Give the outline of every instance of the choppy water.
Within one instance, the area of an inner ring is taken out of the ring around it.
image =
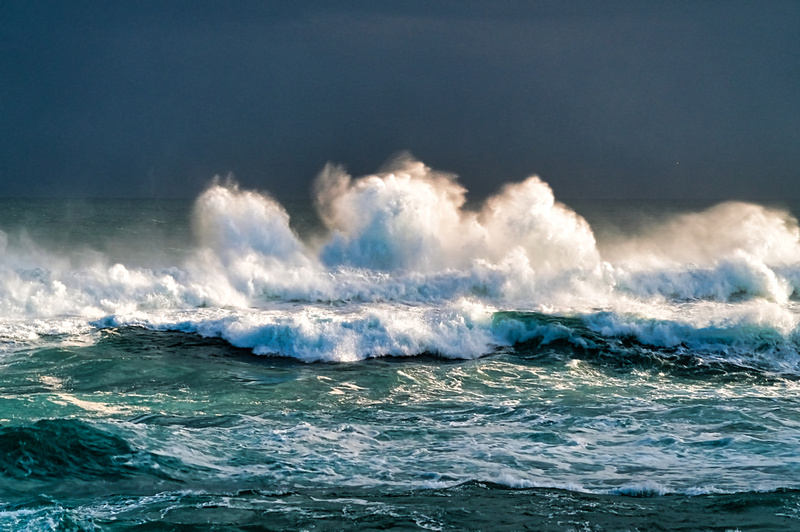
[[[548,186],[537,179],[510,186],[485,204],[468,210],[454,180],[406,160],[392,170],[356,181],[330,167],[319,181],[317,214],[302,204],[286,206],[230,184],[210,187],[197,201],[1,201],[0,231],[0,529],[27,530],[481,529],[486,530],[785,530],[800,527],[800,380],[797,294],[800,287],[800,249],[797,221],[787,209],[740,203],[704,206],[606,203],[578,204],[575,211],[554,202]]]

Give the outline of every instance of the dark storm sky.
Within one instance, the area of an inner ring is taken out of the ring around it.
[[[204,1],[3,1],[0,5],[0,196],[193,196],[216,174],[233,173],[243,186],[270,191],[280,198],[307,197],[311,180],[327,161],[341,162],[355,175],[376,171],[389,156],[406,149],[434,168],[455,172],[475,197],[490,193],[502,183],[536,173],[552,185],[558,198],[800,198],[800,1],[583,2],[421,1],[284,2]]]

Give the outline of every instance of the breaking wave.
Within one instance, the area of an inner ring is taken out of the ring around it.
[[[797,296],[800,291],[800,230],[797,219],[786,211],[735,201],[637,228],[600,243],[586,219],[556,200],[550,187],[537,176],[505,186],[476,209],[466,206],[466,192],[454,175],[435,171],[409,156],[401,156],[376,174],[353,179],[341,166],[327,164],[314,185],[314,204],[323,227],[312,237],[302,238],[293,230],[288,212],[269,195],[240,189],[234,181],[215,181],[196,199],[193,221],[197,244],[186,260],[168,267],[146,268],[110,262],[99,254],[89,264],[75,264],[68,258],[39,248],[32,240],[0,233],[0,346],[17,346],[50,335],[87,334],[87,329],[135,325],[162,330],[178,330],[221,338],[259,354],[289,356],[308,361],[345,360],[430,353],[453,358],[475,358],[523,342],[546,343],[558,338],[581,345],[625,339],[666,352],[684,349],[702,357],[730,360],[766,370],[796,373],[799,341]]]

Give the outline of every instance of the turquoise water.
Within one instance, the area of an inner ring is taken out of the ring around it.
[[[797,299],[800,265],[797,221],[784,209],[747,204],[690,206],[594,203],[568,208],[552,202],[545,184],[535,181],[469,211],[461,208],[448,180],[410,168],[408,181],[382,174],[363,181],[345,181],[317,212],[305,203],[283,207],[266,197],[228,185],[211,188],[194,202],[137,200],[73,201],[2,200],[0,232],[0,530],[335,530],[340,529],[507,530],[785,530],[800,527],[800,368]]]
[[[411,529],[505,528],[578,529],[586,522],[601,530],[663,526],[661,513],[679,514],[686,525],[741,527],[740,513],[750,514],[751,524],[775,528],[794,527],[800,507],[794,484],[800,473],[798,453],[800,387],[796,381],[722,365],[711,367],[639,353],[621,361],[600,353],[577,352],[564,346],[525,346],[473,360],[448,362],[432,357],[378,359],[346,364],[308,364],[280,358],[259,358],[221,342],[178,333],[123,329],[101,331],[90,345],[25,350],[3,357],[2,424],[0,435],[3,506],[0,522],[9,529],[201,529],[211,523],[223,529],[335,528],[400,526]]]

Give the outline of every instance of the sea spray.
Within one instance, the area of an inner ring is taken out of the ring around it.
[[[785,303],[799,287],[796,283],[800,254],[800,231],[797,220],[785,211],[739,202],[728,202],[710,208],[702,212],[685,214],[648,229],[641,235],[619,240],[604,249],[604,256],[615,271],[614,276],[622,287],[644,296],[662,296],[673,299],[685,299],[710,298],[725,301],[735,298],[761,297]]]
[[[564,205],[556,202],[551,188],[537,176],[533,176],[520,183],[505,185],[499,194],[488,199],[480,214],[480,219],[489,236],[489,245],[493,258],[500,259],[507,257],[510,251],[519,246],[524,250],[530,264],[537,272],[558,272],[565,269],[592,270],[600,263],[594,236],[588,224],[584,219]]]
[[[481,258],[481,248],[485,247],[486,231],[477,223],[475,214],[463,211],[466,190],[456,183],[455,176],[433,171],[418,161],[408,158],[401,158],[388,167],[385,172],[360,178],[354,181],[339,167],[329,165],[320,174],[315,185],[317,205],[323,220],[331,232],[331,238],[322,248],[321,257],[328,266],[346,266],[382,270],[413,270],[422,272],[437,271],[448,268],[463,268],[475,259]]]
[[[406,155],[397,159],[381,173],[352,180],[340,166],[327,165],[315,184],[316,201],[321,217],[333,235],[321,252],[327,265],[346,265],[373,269],[431,271],[453,268],[464,268],[479,260],[495,264],[507,259],[519,248],[524,252],[530,265],[540,273],[558,272],[566,268],[594,268],[599,261],[591,229],[580,216],[555,201],[550,187],[535,176],[517,184],[506,185],[498,195],[490,198],[479,213],[464,209],[466,189],[457,184],[455,176],[434,171]]]
[[[194,213],[194,224],[198,240],[198,249],[192,261],[186,267],[189,272],[194,292],[201,293],[206,304],[244,307],[270,297],[314,299],[323,295],[317,291],[324,289],[317,261],[311,257],[304,245],[289,226],[289,216],[279,204],[267,195],[240,190],[237,184],[230,179],[224,182],[215,181],[196,201]]]
[[[774,366],[795,371],[792,355],[797,349],[798,312],[793,299],[800,279],[800,249],[797,220],[784,211],[745,203],[725,203],[702,212],[685,214],[600,243],[584,218],[556,200],[550,187],[536,176],[507,186],[476,209],[465,208],[465,190],[453,175],[433,170],[405,154],[374,174],[354,179],[341,167],[327,164],[315,182],[315,205],[324,226],[315,232],[319,238],[305,242],[291,229],[289,213],[269,195],[241,189],[232,179],[215,181],[196,199],[193,216],[196,244],[181,261],[165,267],[148,268],[111,262],[99,254],[81,264],[36,246],[30,239],[4,237],[0,273],[0,313],[5,319],[34,318],[53,321],[74,316],[104,327],[130,325],[187,331],[218,337],[259,354],[291,356],[304,360],[354,360],[372,357],[426,354],[467,358],[489,354],[519,342],[549,343],[548,338],[569,338],[582,345],[588,336],[576,329],[560,335],[557,324],[531,326],[521,313],[500,323],[491,319],[494,312],[533,312],[579,322],[607,339],[631,338],[637,343],[672,349],[692,348],[696,353],[770,367],[768,351],[782,361]],[[29,328],[17,332],[7,323],[7,338],[24,338]]]

